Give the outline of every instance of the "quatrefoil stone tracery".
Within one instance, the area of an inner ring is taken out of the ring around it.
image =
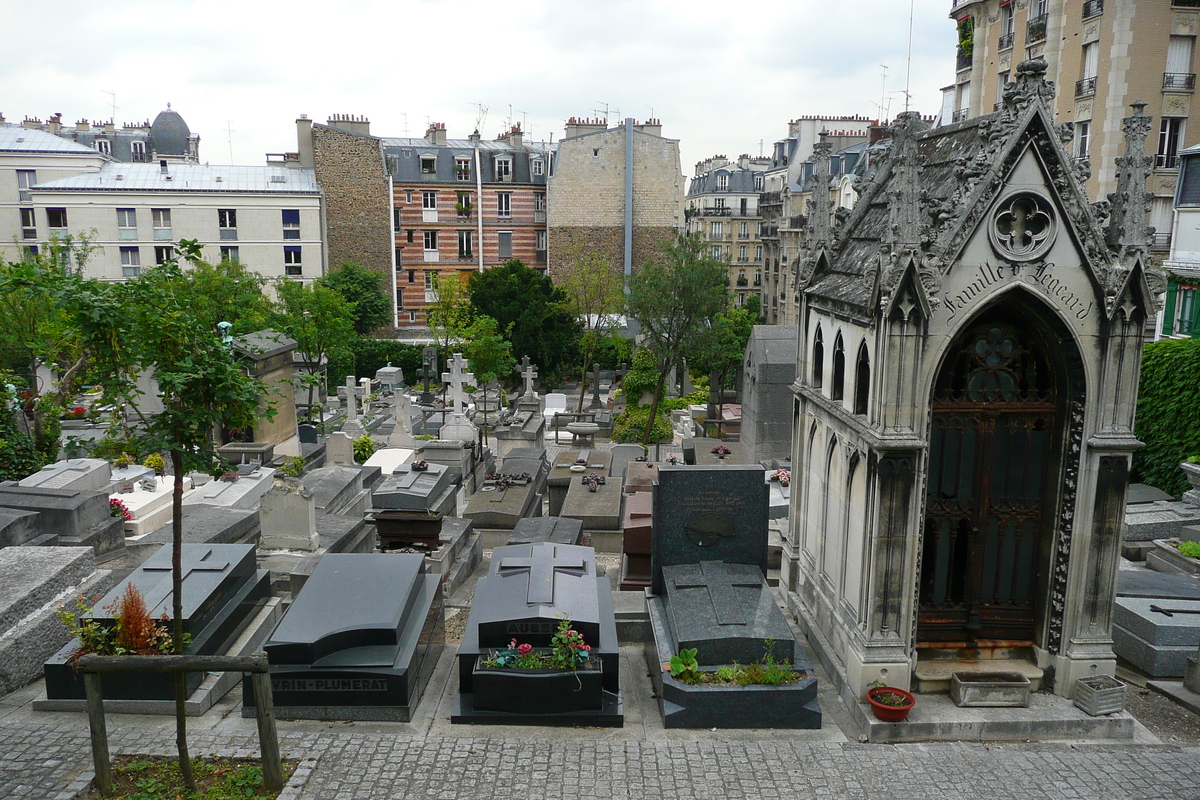
[[[989,229],[989,236],[994,247],[1005,258],[1018,261],[1026,261],[1042,257],[1053,244],[1057,230],[1056,218],[1049,203],[1038,195],[1027,193],[1022,193],[1009,198],[1002,202],[993,215]]]

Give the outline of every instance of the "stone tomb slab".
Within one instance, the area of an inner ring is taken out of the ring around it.
[[[551,465],[547,480],[550,516],[559,516],[573,478],[586,474],[593,473],[605,476],[609,475],[613,456],[603,451],[586,449],[570,449],[557,454]]]
[[[392,509],[446,514],[453,511],[455,500],[455,488],[449,468],[445,464],[427,463],[427,468],[423,470],[414,470],[411,464],[398,465],[392,473],[383,479],[373,492],[371,505],[378,509]]]
[[[761,466],[754,465],[711,467],[660,465],[658,485],[654,493],[654,535],[652,545],[652,588],[656,594],[663,594],[662,569],[669,566],[715,561],[756,566],[765,577],[768,558],[768,489]]]
[[[173,488],[173,480],[169,477],[157,477],[152,474],[134,484],[132,492],[111,495],[125,504],[132,517],[124,526],[127,537],[136,538],[157,529],[170,521],[172,512]],[[148,488],[152,482],[154,489]]]
[[[1156,572],[1148,570],[1123,570],[1118,571],[1117,597],[1200,600],[1200,581],[1193,576],[1177,573]]]
[[[636,459],[646,456],[646,450],[640,444],[618,443],[612,445],[610,452],[612,461],[610,473],[616,477],[625,477],[627,469]]]
[[[256,509],[242,509],[203,504],[183,507],[182,528],[182,540],[188,544],[237,544],[257,542],[260,537],[260,511]],[[163,526],[137,540],[138,545],[153,544],[168,545],[172,540],[172,522],[168,520]]]
[[[364,462],[364,466],[378,466],[385,477],[394,473],[399,466],[407,462],[415,451],[407,448],[390,447],[377,450]]]
[[[32,542],[43,535],[40,516],[37,511],[4,508],[0,508],[0,548],[15,546]]]
[[[1200,601],[1191,600],[1118,597],[1115,601],[1113,612],[1113,630],[1114,652],[1153,677],[1182,677],[1187,657],[1194,657],[1200,644]]]
[[[101,459],[80,458],[61,461],[47,465],[37,472],[19,481],[20,486],[59,489],[71,489],[96,491],[105,489],[110,482],[111,467],[108,461]]]
[[[0,482],[0,507],[38,513],[42,531],[55,537],[53,544],[68,546],[79,545],[92,547],[98,556],[124,548],[123,520],[110,516],[107,493],[94,491],[54,489],[21,486],[14,482]]]
[[[276,469],[263,467],[254,470],[252,474],[240,477],[235,481],[213,481],[191,492],[183,501],[184,505],[210,504],[234,508],[249,509],[257,507],[263,496],[273,486]]]
[[[186,653],[198,655],[220,654],[249,619],[270,597],[269,571],[257,569],[253,545],[212,545],[184,544],[181,554],[183,577],[183,628],[193,636]],[[171,548],[165,545],[96,604],[91,616],[105,627],[116,625],[112,614],[128,585],[135,585],[141,593],[151,618],[171,617],[173,604],[171,588]],[[174,696],[173,681],[169,674],[120,673],[105,677],[103,684],[105,699],[169,700]],[[46,692],[49,699],[80,699],[84,697],[81,677],[72,669],[68,659],[79,645],[72,641],[45,664]],[[194,691],[204,679],[203,673],[187,673],[188,694]]]
[[[325,554],[318,563],[285,616],[263,647],[268,656],[276,714],[283,718],[410,721],[445,645],[440,576],[427,574],[423,556],[412,554]],[[253,691],[248,685],[244,691],[243,716],[254,716]]]
[[[611,586],[607,578],[596,577],[594,549],[587,547],[539,543],[494,548],[488,574],[478,582],[458,655],[459,695],[451,721],[455,723],[496,724],[575,725],[619,727],[623,724],[619,671],[620,653],[617,637]],[[478,659],[496,648],[507,647],[513,639],[536,647],[549,647],[554,632],[565,618],[592,648],[591,657],[602,662],[603,699],[600,709],[532,714],[479,711],[474,708],[474,672]]]
[[[526,545],[545,542],[556,544],[579,546],[582,540],[582,523],[578,520],[552,516],[534,518],[526,518],[519,521],[506,541],[506,545]]]
[[[658,480],[658,464],[654,462],[635,462],[628,463],[625,475],[623,489],[626,494],[651,494]]]
[[[585,473],[577,476],[571,481],[561,512],[561,516],[581,520],[584,530],[593,531],[620,531],[623,495],[619,479],[609,478],[603,483],[592,487],[584,483],[584,477],[593,473]]]

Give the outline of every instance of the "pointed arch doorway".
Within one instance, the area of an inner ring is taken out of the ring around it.
[[[916,638],[918,646],[968,649],[1036,643],[1045,613],[1045,587],[1060,489],[1068,400],[1082,390],[1077,380],[1079,357],[1071,337],[1035,300],[1010,296],[985,310],[959,332],[946,354],[934,384]]]

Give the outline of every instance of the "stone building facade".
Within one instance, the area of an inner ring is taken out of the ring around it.
[[[1133,102],[1144,101],[1153,126],[1145,146],[1155,162],[1148,187],[1154,194],[1150,224],[1156,228],[1153,250],[1164,255],[1169,248],[1174,194],[1181,150],[1200,142],[1200,129],[1189,124],[1195,81],[1195,42],[1200,29],[1200,6],[1190,0],[1012,0],[955,0],[950,14],[960,30],[955,83],[944,89],[943,123],[951,123],[990,113],[1001,104],[1005,83],[1011,80],[1017,63],[1026,58],[1045,57],[1049,66],[1048,74],[1060,87],[1052,109],[1055,122],[1073,124],[1072,157],[1089,161],[1093,171],[1084,184],[1093,200],[1104,200],[1115,188],[1119,174],[1113,165],[1124,149],[1120,122]]]
[[[998,112],[928,131],[917,114],[902,114],[893,127],[889,151],[862,187],[854,211],[833,227],[810,223],[808,252],[800,267],[799,339],[793,410],[791,529],[784,544],[782,578],[789,604],[797,612],[844,698],[856,708],[871,681],[931,692],[949,688],[938,660],[966,659],[961,668],[1020,670],[1068,697],[1081,676],[1113,673],[1112,614],[1129,463],[1139,443],[1132,434],[1143,328],[1166,284],[1162,272],[1150,265],[1145,186],[1153,161],[1143,150],[1153,119],[1136,113],[1125,118],[1126,152],[1117,163],[1118,186],[1113,207],[1090,207],[1082,182],[1086,174],[1071,155],[1070,129],[1054,123],[1053,87],[1045,81],[1045,61],[1022,62]],[[816,193],[811,218],[830,220],[828,194]]]
[[[616,274],[627,275],[640,264],[657,257],[664,242],[672,240],[683,226],[684,177],[681,171],[678,140],[663,138],[659,120],[649,120],[641,124],[630,118],[610,129],[606,120],[579,120],[571,117],[557,149],[547,187],[549,266],[550,277],[560,276],[572,269],[580,253],[606,261]]]

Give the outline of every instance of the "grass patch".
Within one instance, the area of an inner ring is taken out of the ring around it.
[[[259,798],[271,800],[278,795],[262,790],[262,775],[259,761],[250,759],[192,758],[192,765],[199,793],[191,794],[185,793],[176,758],[138,756],[118,756],[113,762],[115,794],[103,800],[239,800]],[[284,760],[283,773],[285,785],[296,767],[296,762]],[[102,796],[95,790],[85,796],[91,800],[101,800]]]

